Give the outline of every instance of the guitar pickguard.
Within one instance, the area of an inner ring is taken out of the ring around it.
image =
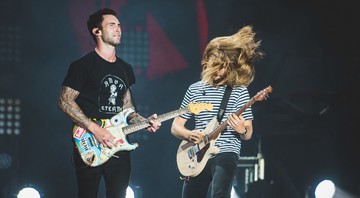
[[[126,120],[129,115],[135,111],[131,109],[127,109],[122,112],[114,116],[109,120],[105,120],[101,125],[102,127],[107,129],[115,138],[117,146],[112,148],[111,149],[98,143],[93,134],[88,132],[83,128],[79,126],[75,125],[73,131],[74,131],[73,138],[79,152],[83,160],[87,165],[92,166],[98,166],[102,164],[107,161],[111,157],[116,157],[114,154],[119,151],[130,151],[136,149],[138,146],[138,144],[130,144],[127,140],[125,135],[122,131],[122,127],[127,126]]]

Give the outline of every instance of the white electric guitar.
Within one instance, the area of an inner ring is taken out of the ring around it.
[[[117,114],[110,119],[106,119],[101,122],[101,127],[105,128],[115,137],[116,147],[110,148],[98,143],[93,134],[80,126],[74,124],[73,133],[73,138],[76,145],[83,161],[88,165],[94,167],[98,166],[106,162],[112,157],[118,157],[113,154],[119,151],[130,151],[136,149],[139,145],[136,143],[132,144],[127,141],[126,136],[127,135],[145,128],[150,127],[149,120],[146,120],[135,124],[129,125],[127,123],[127,118],[130,114],[134,113],[134,110],[129,108],[130,109],[125,109],[121,112]],[[212,110],[213,106],[209,103],[190,103],[187,107],[172,111],[158,116],[157,119],[161,122],[168,120],[182,114],[189,112],[197,114],[205,110]]]
[[[227,124],[227,120],[226,119],[220,126],[215,116],[209,123],[206,128],[202,131],[205,135],[204,139],[200,143],[196,144],[190,141],[184,140],[179,145],[177,153],[177,165],[180,173],[184,176],[194,177],[201,173],[205,166],[209,158],[213,155],[219,152],[219,148],[215,146],[215,141],[219,138],[222,131],[226,128]],[[241,114],[249,107],[257,101],[262,101],[267,98],[268,94],[272,92],[272,87],[268,85],[268,87],[257,93],[254,97],[250,99],[248,103],[234,113],[239,116]]]

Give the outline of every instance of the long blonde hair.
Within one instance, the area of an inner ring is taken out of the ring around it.
[[[259,51],[261,41],[255,41],[255,34],[252,29],[252,26],[245,26],[236,33],[232,35],[228,36],[216,37],[210,41],[205,49],[201,62],[203,69],[201,75],[201,80],[212,85],[217,86],[213,81],[218,71],[225,67],[227,73],[225,78],[222,82],[222,84],[232,86],[236,85],[247,86],[253,81],[255,74],[255,70],[253,64],[254,61],[263,56],[263,53]]]

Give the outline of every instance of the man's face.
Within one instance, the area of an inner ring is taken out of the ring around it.
[[[107,43],[114,46],[119,45],[121,42],[121,29],[119,20],[115,16],[111,15],[104,15],[103,18],[104,18],[102,24],[102,39],[104,43]]]
[[[216,74],[213,78],[213,83],[216,84],[220,85],[227,75],[227,67],[222,67]]]

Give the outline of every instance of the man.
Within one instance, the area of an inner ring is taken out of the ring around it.
[[[173,122],[171,130],[173,135],[178,138],[197,144],[201,142],[206,142],[203,131],[213,118],[217,119],[221,102],[228,87],[231,87],[228,101],[224,107],[224,115],[222,119],[217,121],[224,122],[226,119],[229,126],[224,129],[215,143],[220,152],[210,157],[201,173],[195,176],[187,177],[184,181],[182,196],[184,198],[206,198],[208,190],[211,183],[211,197],[215,198],[229,198],[241,148],[241,140],[249,140],[253,133],[252,121],[253,117],[251,108],[246,109],[241,115],[237,116],[235,112],[245,105],[250,99],[247,87],[253,80],[255,74],[253,62],[263,54],[257,50],[261,43],[253,41],[255,34],[252,30],[252,26],[245,26],[236,33],[229,36],[218,37],[210,41],[205,50],[202,60],[202,69],[201,80],[189,86],[180,107],[184,107],[191,102],[210,102],[215,107],[210,111],[203,111],[195,116],[195,129],[191,130],[184,127],[187,121],[193,116],[189,113],[176,117]],[[192,152],[186,152],[186,157]],[[184,167],[189,167],[192,165],[187,165]]]
[[[90,15],[87,22],[87,26],[90,34],[96,43],[95,49],[72,63],[63,82],[59,100],[59,108],[68,115],[75,124],[83,128],[94,136],[98,143],[105,147],[111,149],[119,143],[114,141],[115,137],[112,133],[97,124],[96,121],[100,121],[105,119],[109,119],[125,109],[134,108],[132,97],[130,90],[130,86],[135,83],[135,77],[131,66],[123,60],[116,56],[116,46],[120,44],[121,38],[121,30],[120,23],[116,16],[116,12],[110,9],[101,9]],[[104,177],[107,198],[124,198],[129,181],[131,168],[130,159],[130,152],[126,151],[120,151],[103,164],[93,167],[86,165],[82,159],[76,147],[74,149],[74,161],[75,165],[79,198],[96,198],[98,191],[100,181],[102,176]],[[150,132],[154,132],[160,127],[161,123],[155,119],[158,115],[154,114],[149,119],[150,126],[146,129]],[[133,123],[147,120],[136,113],[134,113],[127,117],[129,123]]]

